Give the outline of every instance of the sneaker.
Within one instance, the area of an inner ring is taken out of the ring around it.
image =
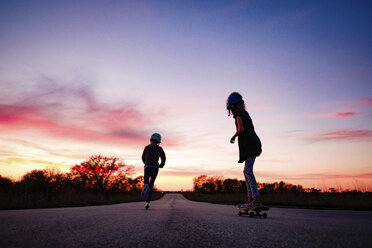
[[[148,184],[144,184],[143,190],[141,191],[141,195],[144,196],[146,195],[149,189],[149,185]]]
[[[145,209],[148,210],[150,206],[150,203],[146,203],[145,205]]]
[[[252,201],[252,208],[263,206],[262,203],[253,203]]]
[[[249,209],[254,207],[254,203],[252,202],[250,203],[246,203],[239,206],[242,208],[249,208]]]

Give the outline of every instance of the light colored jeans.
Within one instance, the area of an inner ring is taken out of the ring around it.
[[[256,157],[249,157],[245,162],[245,166],[243,172],[245,177],[247,189],[247,193],[249,198],[255,198],[259,196],[259,193],[257,187],[257,183],[255,177],[253,173],[253,167]]]

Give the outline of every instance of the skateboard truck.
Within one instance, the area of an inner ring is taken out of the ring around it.
[[[260,206],[253,208],[248,208],[240,207],[236,208],[239,209],[238,216],[247,215],[252,218],[252,217],[257,216],[262,216],[263,218],[267,218],[267,213],[260,213],[261,211],[265,211],[269,210],[269,208],[265,206]]]

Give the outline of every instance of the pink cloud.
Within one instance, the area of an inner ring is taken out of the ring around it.
[[[317,119],[330,118],[334,118],[335,116],[335,114],[333,113],[318,113],[314,114],[309,114],[305,115],[308,117],[306,118],[313,119]]]
[[[88,122],[86,127],[77,126],[69,123],[65,124],[59,123],[53,120],[49,120],[44,116],[36,111],[31,111],[26,114],[22,112],[13,111],[13,115],[4,116],[2,112],[0,112],[0,127],[9,130],[21,129],[26,130],[37,130],[48,134],[54,137],[66,139],[71,139],[81,141],[103,142],[112,143],[116,143],[121,141],[132,142],[144,142],[145,136],[140,134],[136,135],[118,135],[109,132],[109,129],[99,130],[95,130],[90,127]],[[9,108],[17,109],[12,106]]]
[[[372,105],[372,98],[361,98],[356,101],[361,105],[368,106],[366,107],[371,107]]]
[[[324,119],[341,118],[346,118],[353,117],[359,115],[359,113],[355,112],[348,111],[344,112],[340,111],[341,112],[331,113],[323,113],[311,114],[307,114],[307,117],[310,119]]]
[[[316,180],[335,179],[372,179],[372,173],[343,173],[339,174],[331,173],[313,173],[303,174],[291,175],[272,172],[262,172],[258,171],[254,173],[257,174],[257,177],[271,178],[275,178],[275,180],[289,180],[287,181],[294,180]]]
[[[372,173],[326,173],[312,173],[292,175],[268,171],[265,172],[257,170],[255,174],[259,182],[265,181],[261,178],[269,178],[274,181],[278,181],[283,180],[283,181],[302,180],[315,180],[338,179],[372,179]],[[196,177],[202,175],[206,175],[209,177],[234,178],[245,179],[240,169],[238,170],[229,168],[228,170],[207,170],[195,168],[183,170],[181,171],[169,168],[161,173],[164,175]]]
[[[189,168],[180,170],[175,168],[167,168],[166,170],[162,171],[162,175],[172,176],[195,177],[202,175],[215,176],[222,176],[226,174],[226,171],[221,170],[217,170],[203,169],[199,167],[191,167]]]
[[[114,103],[104,103],[97,98],[90,87],[84,87],[74,88],[66,86],[60,86],[52,84],[47,86],[41,87],[24,94],[23,97],[15,102],[2,96],[3,103],[0,106],[0,130],[16,131],[20,129],[25,130],[37,130],[59,139],[68,139],[72,140],[105,143],[125,144],[125,145],[146,143],[152,131],[152,125],[156,116],[147,116],[134,104],[124,102]],[[177,145],[176,140],[172,140],[172,137],[168,137],[167,145]]]
[[[368,139],[372,137],[372,131],[370,130],[341,130],[337,131],[324,133],[319,134],[309,139],[312,141],[319,141],[338,140],[345,140],[364,139]]]
[[[337,109],[334,111],[319,113],[311,113],[305,114],[306,117],[312,119],[323,119],[342,118],[346,118],[358,116],[363,117],[370,117],[371,115],[367,113],[371,111],[372,103],[372,98],[361,98],[351,101],[340,101],[324,103],[320,105],[322,108],[326,108]]]
[[[337,117],[344,118],[348,117],[352,117],[358,115],[358,113],[354,112],[338,112],[334,115]]]
[[[361,179],[366,179],[371,178],[372,180],[372,173],[362,173],[340,174],[326,173],[320,174],[322,173],[316,173],[312,174],[308,174],[300,175],[293,177],[293,179],[313,179],[317,178],[326,179],[344,179],[349,178],[354,179],[352,178]]]

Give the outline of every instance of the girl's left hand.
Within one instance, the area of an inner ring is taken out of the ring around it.
[[[232,143],[232,145],[235,141],[235,136],[234,136],[230,139],[230,143]]]

